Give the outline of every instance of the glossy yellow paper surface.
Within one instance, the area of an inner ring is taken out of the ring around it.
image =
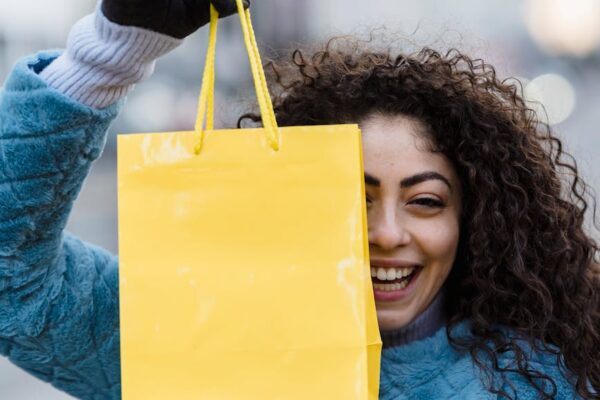
[[[360,135],[357,125],[279,128],[280,151],[271,150],[263,129],[206,131],[201,154],[195,155],[196,132],[119,135],[118,143],[120,294],[122,387],[124,400],[143,399],[377,399],[381,342],[379,338],[369,270]]]

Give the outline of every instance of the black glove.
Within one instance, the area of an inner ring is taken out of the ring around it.
[[[181,39],[189,35],[210,21],[210,6],[211,2],[221,17],[226,17],[237,12],[236,0],[102,0],[102,11],[106,18],[115,23],[122,25],[140,27]],[[243,0],[246,9],[249,5],[249,0]]]

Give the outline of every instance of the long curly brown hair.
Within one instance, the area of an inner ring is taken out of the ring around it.
[[[447,282],[449,322],[447,329],[448,338],[455,347],[470,352],[475,363],[491,378],[493,371],[520,373],[544,399],[556,397],[556,385],[552,378],[532,367],[524,342],[535,349],[561,355],[561,369],[572,372],[578,394],[587,399],[600,399],[600,284],[592,273],[598,253],[598,243],[583,229],[586,211],[592,211],[592,227],[596,227],[596,201],[592,190],[581,178],[575,161],[549,127],[525,102],[519,80],[499,80],[494,68],[480,59],[474,59],[454,49],[443,54],[427,47],[406,55],[386,50],[372,50],[367,42],[339,36],[311,50],[295,49],[288,58],[267,63],[276,116],[280,126],[359,123],[374,113],[409,116],[424,124],[436,151],[443,153],[453,164],[462,182],[464,203],[461,219],[461,237],[455,263]],[[472,338],[467,341],[452,337],[452,329],[463,320],[471,321]],[[499,366],[498,355],[507,351],[513,352],[517,366]],[[512,398],[512,394],[492,383],[488,382],[490,392]],[[255,112],[240,116],[238,127],[245,120],[260,121],[260,116]],[[502,334],[501,326],[510,327],[513,335]]]

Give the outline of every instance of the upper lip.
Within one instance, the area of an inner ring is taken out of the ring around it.
[[[394,268],[402,268],[421,267],[420,263],[412,262],[407,260],[397,259],[371,259],[370,262],[371,267]]]

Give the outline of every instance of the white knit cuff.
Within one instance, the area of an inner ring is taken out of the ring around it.
[[[97,6],[96,12],[83,18],[74,25],[69,34],[66,51],[41,72],[40,76],[52,87],[75,100],[94,108],[101,109],[114,103],[126,95],[136,83],[152,74],[156,59],[178,46],[183,40],[142,28],[119,25],[108,20]]]

